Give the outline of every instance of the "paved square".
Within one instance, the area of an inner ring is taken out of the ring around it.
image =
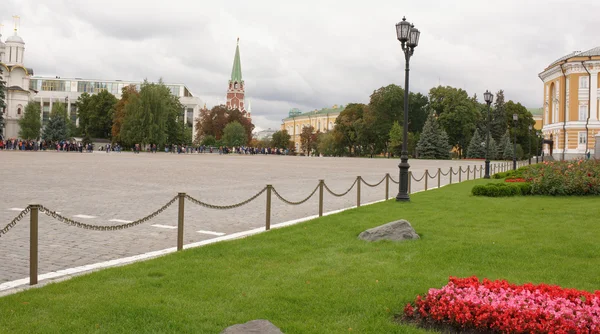
[[[299,201],[312,192],[322,178],[334,192],[345,192],[360,174],[366,182],[373,184],[379,182],[387,172],[397,181],[399,159],[333,158],[250,155],[191,154],[183,155],[160,153],[155,154],[107,153],[20,152],[0,151],[0,229],[7,225],[20,210],[30,204],[40,204],[65,216],[87,224],[102,225],[116,225],[139,219],[158,209],[180,192],[184,192],[202,201],[218,205],[235,204],[253,196],[267,184],[272,184],[281,195],[290,201]],[[156,218],[130,229],[114,231],[93,231],[66,225],[43,214],[39,216],[39,274],[150,252],[176,246],[177,234],[177,202]],[[185,244],[215,238],[219,236],[265,226],[265,193],[246,206],[230,210],[208,209],[185,201]],[[3,256],[0,268],[0,283],[29,277],[29,217],[0,238],[0,252]],[[271,224],[318,214],[318,191],[315,196],[302,205],[292,206],[283,203],[273,194]],[[427,168],[434,175],[439,167],[446,173],[452,165],[455,171],[460,166],[474,165],[481,166],[483,162],[410,160],[411,170],[418,179]],[[341,199],[324,192],[324,212],[356,205],[356,187]],[[361,203],[385,199],[385,182],[374,188],[361,185]],[[425,183],[412,181],[412,191],[422,190]],[[390,182],[390,199],[398,193],[398,186]],[[437,179],[429,179],[429,187],[437,186]],[[441,179],[443,185],[449,182],[447,176]],[[459,179],[455,174],[453,183]]]

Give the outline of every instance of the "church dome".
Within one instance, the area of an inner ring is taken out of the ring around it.
[[[8,37],[6,41],[8,44],[8,42],[24,44],[24,43],[23,39],[19,36],[15,34],[15,35]]]

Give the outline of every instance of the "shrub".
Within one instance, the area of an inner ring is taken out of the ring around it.
[[[476,196],[499,197],[506,197],[518,195],[525,195],[531,193],[530,186],[528,183],[487,183],[489,184],[473,186],[472,191],[472,195]]]
[[[529,166],[523,173],[523,177],[532,185],[531,193],[537,195],[551,195],[555,196],[560,195],[600,195],[600,160],[575,160],[569,161],[545,162],[541,164]]]

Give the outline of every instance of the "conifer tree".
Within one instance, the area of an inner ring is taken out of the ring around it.
[[[507,129],[506,116],[504,94],[503,90],[499,90],[496,94],[494,105],[494,107],[492,111],[490,129],[491,135],[498,143]]]
[[[470,143],[468,147],[467,156],[467,158],[484,158],[485,156],[485,152],[484,141],[485,141],[479,133],[480,132],[476,129],[471,139]]]
[[[437,159],[450,159],[451,155],[451,151],[452,147],[449,143],[449,137],[445,130],[440,128],[440,133],[437,148]]]
[[[513,144],[511,140],[510,139],[510,134],[508,130],[507,130],[505,134],[502,138],[502,142],[501,142],[503,147],[502,158],[505,160],[512,160],[514,151],[513,148]]]
[[[497,145],[495,140],[494,140],[492,136],[490,136],[489,147],[488,155],[489,153],[488,159],[492,160],[497,159]]]
[[[426,121],[422,131],[421,136],[417,145],[417,150],[419,153],[419,158],[426,159],[435,159],[439,156],[439,151],[438,146],[440,142],[440,130],[436,120],[432,112],[428,117]]]

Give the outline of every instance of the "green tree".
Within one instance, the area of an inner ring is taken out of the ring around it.
[[[57,142],[63,140],[69,139],[68,126],[69,120],[67,115],[67,111],[62,103],[54,103],[51,112],[49,116],[49,121],[45,124],[43,134],[43,139],[48,142]]]
[[[402,147],[403,137],[403,130],[401,126],[399,125],[398,121],[394,121],[389,133],[389,141],[390,139],[389,150],[390,152],[397,156],[400,156]]]
[[[490,136],[489,143],[489,148],[488,155],[489,153],[488,159],[492,160],[497,159],[498,154],[497,151],[497,146],[496,142],[492,136]]]
[[[502,146],[502,154],[501,158],[505,160],[512,160],[513,156],[513,144],[511,138],[510,133],[507,129],[505,133],[502,137],[500,143],[501,148]]]
[[[20,129],[19,132],[19,137],[28,140],[34,140],[40,138],[41,122],[41,118],[40,120],[41,112],[40,105],[37,103],[28,103],[25,108],[24,114],[22,118],[18,121]]]
[[[479,109],[479,105],[475,97],[469,97],[466,91],[452,87],[445,87],[439,86],[431,89],[429,93],[429,103],[430,107],[438,117],[440,125],[446,132],[449,138],[449,143],[457,149],[460,157],[464,156],[464,149],[470,141],[472,135],[481,117],[481,113]]]
[[[506,117],[505,102],[504,94],[503,90],[499,90],[496,94],[494,104],[492,111],[490,129],[491,136],[493,137],[496,142],[499,142],[507,129]]]
[[[272,145],[277,148],[285,148],[289,147],[289,143],[292,137],[288,134],[287,130],[279,130],[281,131],[276,131],[272,136]]]
[[[440,129],[436,119],[432,113],[428,118],[423,127],[420,139],[417,145],[417,150],[419,158],[426,159],[436,159],[439,154],[438,146],[440,139]]]
[[[81,96],[78,100],[78,107],[79,125],[82,130],[83,135],[93,138],[110,138],[111,136],[113,121],[113,116],[118,99],[105,89],[99,93],[89,96]],[[79,99],[85,100],[86,101],[79,106]]]
[[[4,115],[4,109],[6,106],[5,99],[6,83],[3,79],[3,72],[1,68],[0,71],[0,139],[3,139],[3,132],[5,124]]]
[[[332,131],[320,134],[317,139],[317,148],[319,152],[325,156],[340,156],[344,154],[344,146],[340,145],[341,138],[339,133]]]
[[[139,97],[139,93],[138,93],[135,85],[129,85],[122,88],[121,98],[116,104],[114,109],[112,125],[111,130],[111,137],[113,143],[117,143],[121,142],[121,130],[123,123],[125,119],[126,105],[131,102],[131,97],[135,95],[135,96]]]
[[[467,150],[467,158],[485,158],[485,139],[480,135],[478,130],[476,129],[472,137]]]
[[[241,146],[246,145],[247,141],[247,136],[245,128],[237,121],[233,121],[225,126],[223,133],[223,141],[226,146],[231,147],[237,147]]]
[[[202,139],[201,144],[205,146],[215,146],[216,144],[216,140],[214,136],[210,135],[207,135]]]
[[[528,147],[529,133],[528,128],[531,124],[532,128],[535,124],[532,114],[522,105],[520,103],[516,103],[510,100],[505,104],[506,118],[505,122],[508,129],[509,127],[511,134],[515,135],[514,134],[513,114],[517,114],[518,118],[516,130],[517,136],[517,144],[519,144],[523,147]]]
[[[451,152],[452,146],[449,142],[449,138],[445,130],[440,128],[440,132],[439,139],[437,147],[437,159],[450,159],[451,157]]]
[[[362,129],[363,119],[367,106],[363,104],[353,103],[347,105],[345,109],[339,114],[335,121],[334,133],[336,131],[336,138],[342,138],[340,145],[347,147],[349,153],[357,155],[357,149],[360,144],[359,141],[359,129]]]

